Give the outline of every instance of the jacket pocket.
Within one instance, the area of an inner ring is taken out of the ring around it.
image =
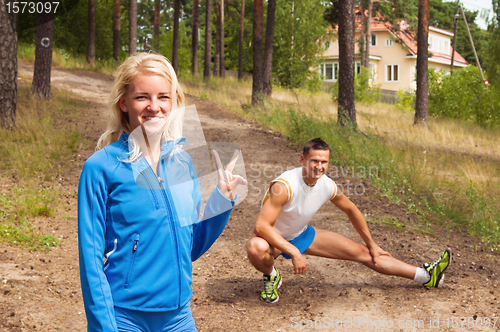
[[[136,255],[136,253],[138,248],[140,236],[140,234],[135,234],[134,239],[132,245],[132,257],[129,266],[126,278],[124,287],[127,288],[130,280],[131,273],[133,272],[133,268],[137,253]]]

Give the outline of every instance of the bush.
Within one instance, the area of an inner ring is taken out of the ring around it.
[[[357,102],[374,103],[379,101],[381,96],[380,89],[378,85],[373,85],[369,82],[372,81],[373,83],[373,76],[368,68],[362,67],[360,73],[355,76],[354,89],[355,95],[355,99]],[[338,101],[338,82],[330,87],[332,95],[334,101]]]
[[[474,121],[482,127],[491,127],[499,124],[500,100],[499,91],[493,87],[487,88],[482,80],[478,68],[473,66],[469,66],[454,71],[452,75],[448,75],[443,71],[429,70],[429,115],[436,117],[451,118]]]
[[[443,70],[437,71],[433,68],[429,68],[429,116],[440,118],[449,118],[474,121],[479,125],[486,128],[496,127],[500,126],[500,88],[493,86],[487,87],[482,80],[478,68],[474,66],[466,66],[468,67],[454,70],[453,75],[449,75]],[[398,108],[407,109],[415,107],[415,92],[397,91],[400,99],[397,105]]]

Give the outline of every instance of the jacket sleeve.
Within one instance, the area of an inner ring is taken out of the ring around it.
[[[103,257],[105,246],[107,190],[106,177],[102,161],[92,157],[84,165],[78,186],[78,240],[80,275],[82,291],[88,324],[88,331],[106,332],[110,331],[117,332],[113,301],[109,284],[103,269]]]
[[[226,225],[233,207],[237,199],[237,197],[232,201],[227,198],[216,188],[212,193],[205,207],[203,219],[200,222],[193,225],[193,246],[191,254],[192,261],[195,261],[209,249],[222,232]]]

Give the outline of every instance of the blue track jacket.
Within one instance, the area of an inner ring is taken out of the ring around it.
[[[231,201],[215,189],[206,205],[203,220],[199,221],[201,202],[200,186],[190,157],[183,149],[172,152],[175,145],[185,143],[185,138],[163,143],[158,176],[142,158],[134,163],[122,162],[128,158],[128,135],[123,133],[118,141],[96,152],[85,162],[79,182],[78,195],[78,228],[80,275],[84,302],[88,323],[88,331],[117,331],[113,306],[129,309],[152,312],[173,310],[189,303],[192,293],[192,263],[209,249],[224,229],[235,201]]]

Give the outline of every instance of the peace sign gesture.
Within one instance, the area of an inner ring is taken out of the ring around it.
[[[232,172],[239,156],[239,152],[240,151],[236,150],[231,160],[227,166],[225,171],[222,165],[222,163],[218,154],[214,149],[213,151],[213,155],[217,169],[218,175],[218,186],[219,190],[223,195],[231,200],[235,200],[235,196],[232,191],[236,190],[238,185],[246,185],[248,184],[247,180],[238,175],[233,175]]]

